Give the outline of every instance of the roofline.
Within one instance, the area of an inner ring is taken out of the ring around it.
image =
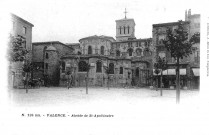
[[[75,49],[70,46],[63,43],[59,41],[47,41],[45,42],[33,42],[32,45],[39,45],[53,43],[57,43],[65,46],[70,48],[74,50]]]
[[[157,27],[166,26],[176,25],[180,22],[168,22],[170,23],[165,23],[153,24],[153,27]],[[181,21],[184,23],[191,23],[188,21]]]
[[[75,46],[80,45],[80,43],[64,43],[68,46]]]
[[[96,38],[109,40],[111,42],[115,42],[110,40],[111,39],[109,39],[104,37],[96,36],[91,36],[87,37],[79,39],[79,43],[82,39],[83,40],[90,38]],[[115,40],[113,37],[112,38]],[[111,38],[111,37],[110,36],[110,38]]]
[[[132,42],[143,41],[147,40],[151,40],[152,42],[152,38],[145,38],[141,39],[136,39],[132,40],[120,41],[116,41],[111,43],[119,43]]]
[[[35,26],[31,23],[16,15],[12,13],[9,14],[14,18],[19,19],[21,21],[22,21],[27,24],[33,27]]]
[[[118,21],[122,21],[133,20],[135,22],[133,18],[122,18],[124,19],[114,20],[117,22]]]
[[[193,14],[188,17],[198,17],[202,15],[199,14]]]

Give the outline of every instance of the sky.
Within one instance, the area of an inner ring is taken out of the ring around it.
[[[7,72],[8,66],[5,66],[7,62],[6,55],[6,47],[7,43],[1,40],[7,38],[8,35],[4,34],[7,30],[5,23],[6,21],[1,18],[2,13],[7,12],[11,12],[34,24],[33,31],[33,42],[58,41],[65,43],[75,43],[82,38],[93,35],[105,35],[115,37],[116,30],[115,29],[116,25],[115,20],[124,18],[125,7],[128,11],[127,18],[134,18],[136,24],[135,35],[138,38],[147,38],[152,37],[152,24],[171,22],[180,20],[184,20],[184,16],[185,10],[191,9],[193,14],[205,13],[206,12],[209,14],[208,10],[206,10],[209,6],[209,0],[144,0],[62,0],[0,0],[0,42],[1,46],[0,53],[0,62],[2,65],[0,68],[1,75],[0,80],[0,105],[3,111],[2,120],[3,131],[18,129],[22,134],[35,133],[40,131],[43,134],[49,132],[54,134],[58,128],[59,133],[66,132],[63,127],[71,132],[72,127],[76,129],[71,133],[77,133],[77,130],[90,132],[91,127],[99,127],[98,132],[92,131],[93,133],[100,134],[104,131],[108,131],[109,135],[113,128],[113,133],[117,134],[123,129],[128,132],[125,132],[121,134],[132,133],[137,129],[137,132],[140,126],[138,126],[141,119],[136,119],[140,121],[134,121],[135,117],[131,119],[117,119],[114,121],[103,120],[96,125],[92,123],[98,123],[97,119],[90,122],[82,119],[77,121],[73,120],[71,125],[69,125],[69,119],[53,119],[48,120],[44,119],[20,119],[19,114],[26,112],[38,112],[43,110],[43,108],[38,109],[38,111],[25,108],[20,108],[20,110],[15,110],[7,106],[7,93]],[[162,117],[157,113],[158,119],[153,119],[155,125],[162,127],[158,129],[158,126],[151,130],[147,128],[150,131],[169,134],[179,133],[179,128],[184,135],[186,132],[185,128],[189,130],[194,128],[196,132],[204,133],[203,126],[206,126],[205,116],[209,113],[200,109],[208,108],[208,94],[209,96],[208,85],[209,77],[205,75],[209,72],[209,59],[207,59],[207,42],[201,41],[201,59],[200,82],[201,88],[200,92],[202,100],[200,106],[195,109],[188,110],[183,106],[178,106],[177,109],[174,113],[166,113],[173,118],[169,127],[167,123],[168,119],[165,111],[160,112],[164,112]],[[144,117],[149,126],[151,119],[148,118],[155,113],[140,112],[139,114],[147,113],[144,115],[138,115]],[[193,121],[197,123],[201,123],[199,127],[195,127],[188,122]],[[123,123],[132,123],[131,129],[126,127]],[[155,110],[162,110],[163,107],[158,108],[153,106]],[[176,112],[183,114],[180,118],[175,113]],[[202,32],[201,39],[203,39],[206,31]],[[31,132],[31,129],[38,129],[34,132]],[[48,112],[54,113],[55,109]],[[105,127],[110,124],[111,128]],[[61,114],[66,112],[61,110]],[[58,122],[59,125],[53,124]],[[117,115],[121,115],[120,111]],[[19,129],[16,127],[22,127]],[[206,30],[206,26],[200,25],[204,26]]]
[[[185,10],[191,9],[193,14],[198,14],[202,11],[202,7],[193,0],[187,1],[177,0],[173,1],[163,0],[100,0],[35,0],[18,0],[14,1],[10,0],[3,0],[4,5],[5,4],[4,8],[7,8],[11,12],[30,22],[34,25],[33,30],[32,42],[59,41],[65,43],[77,43],[79,39],[89,36],[96,35],[102,35],[111,36],[115,38],[116,32],[116,25],[115,20],[124,18],[124,13],[125,7],[127,10],[127,18],[134,18],[136,25],[135,30],[135,34],[136,38],[148,38],[152,37],[152,24],[172,22],[180,20],[184,20]],[[203,5],[205,3],[200,3]]]

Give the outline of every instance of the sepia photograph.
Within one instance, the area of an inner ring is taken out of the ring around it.
[[[45,0],[41,1],[23,0],[14,1],[2,1],[1,16],[3,36],[2,57],[2,80],[1,105],[3,109],[1,119],[2,134],[15,135],[45,135],[52,134],[101,135],[105,134],[116,135],[120,134],[124,135],[131,134],[136,135],[140,134],[145,135],[208,135],[209,117],[207,86],[209,74],[209,19],[204,9],[208,2],[185,1],[175,0],[168,1],[162,0],[153,1],[149,0],[102,0],[98,1],[94,0]]]

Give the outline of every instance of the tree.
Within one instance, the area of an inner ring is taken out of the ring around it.
[[[161,58],[160,55],[157,59],[157,61],[158,62],[154,63],[155,72],[157,75],[157,80],[158,78],[158,74],[161,73],[160,78],[160,95],[162,96],[163,95],[162,90],[162,81],[163,71],[167,69],[167,60],[166,62],[165,57]],[[158,83],[158,80],[157,81]],[[157,86],[158,88],[158,85]]]
[[[28,93],[28,84],[29,72],[30,74],[33,69],[33,64],[31,63],[26,61],[26,63],[25,61],[22,68],[24,73],[25,73],[24,86],[26,82],[26,93]]]
[[[176,61],[176,85],[177,83],[176,90],[176,103],[178,104],[180,101],[180,90],[179,86],[180,82],[179,67],[180,69],[179,60],[182,59],[184,58],[182,57],[186,57],[192,54],[192,45],[200,41],[200,33],[197,33],[192,36],[190,40],[188,40],[188,31],[184,26],[184,22],[180,20],[178,24],[178,27],[173,32],[169,27],[166,31],[166,39],[162,41],[168,51],[170,52],[172,58],[173,57]]]
[[[8,60],[10,63],[10,68],[13,62],[24,62],[26,61],[26,55],[28,54],[28,50],[26,49],[24,45],[25,43],[25,38],[19,35],[18,36],[14,36],[10,34],[9,41],[10,39],[8,46],[8,52],[7,54]],[[28,85],[27,79],[28,75],[27,71],[30,70],[26,68],[30,65],[26,65],[26,63],[24,63],[23,68],[22,66],[23,72],[27,73],[26,74],[26,80],[24,80],[26,84],[27,85]],[[26,87],[26,94],[28,91],[27,86]]]
[[[25,39],[21,36],[20,35],[16,36],[14,36],[10,35],[10,40],[8,50],[8,60],[11,62],[19,62],[19,61],[21,62],[25,60],[26,58],[27,53],[28,55],[28,50],[22,45],[25,43]]]
[[[108,91],[109,89],[109,74],[111,73],[111,69],[108,67],[103,68],[105,69],[105,73],[107,74],[107,79]]]

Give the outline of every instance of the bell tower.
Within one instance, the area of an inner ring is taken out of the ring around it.
[[[125,17],[124,19],[116,20],[116,41],[123,41],[133,39],[135,39],[135,24],[134,19],[128,19],[126,16],[126,14],[128,13],[125,8]]]

